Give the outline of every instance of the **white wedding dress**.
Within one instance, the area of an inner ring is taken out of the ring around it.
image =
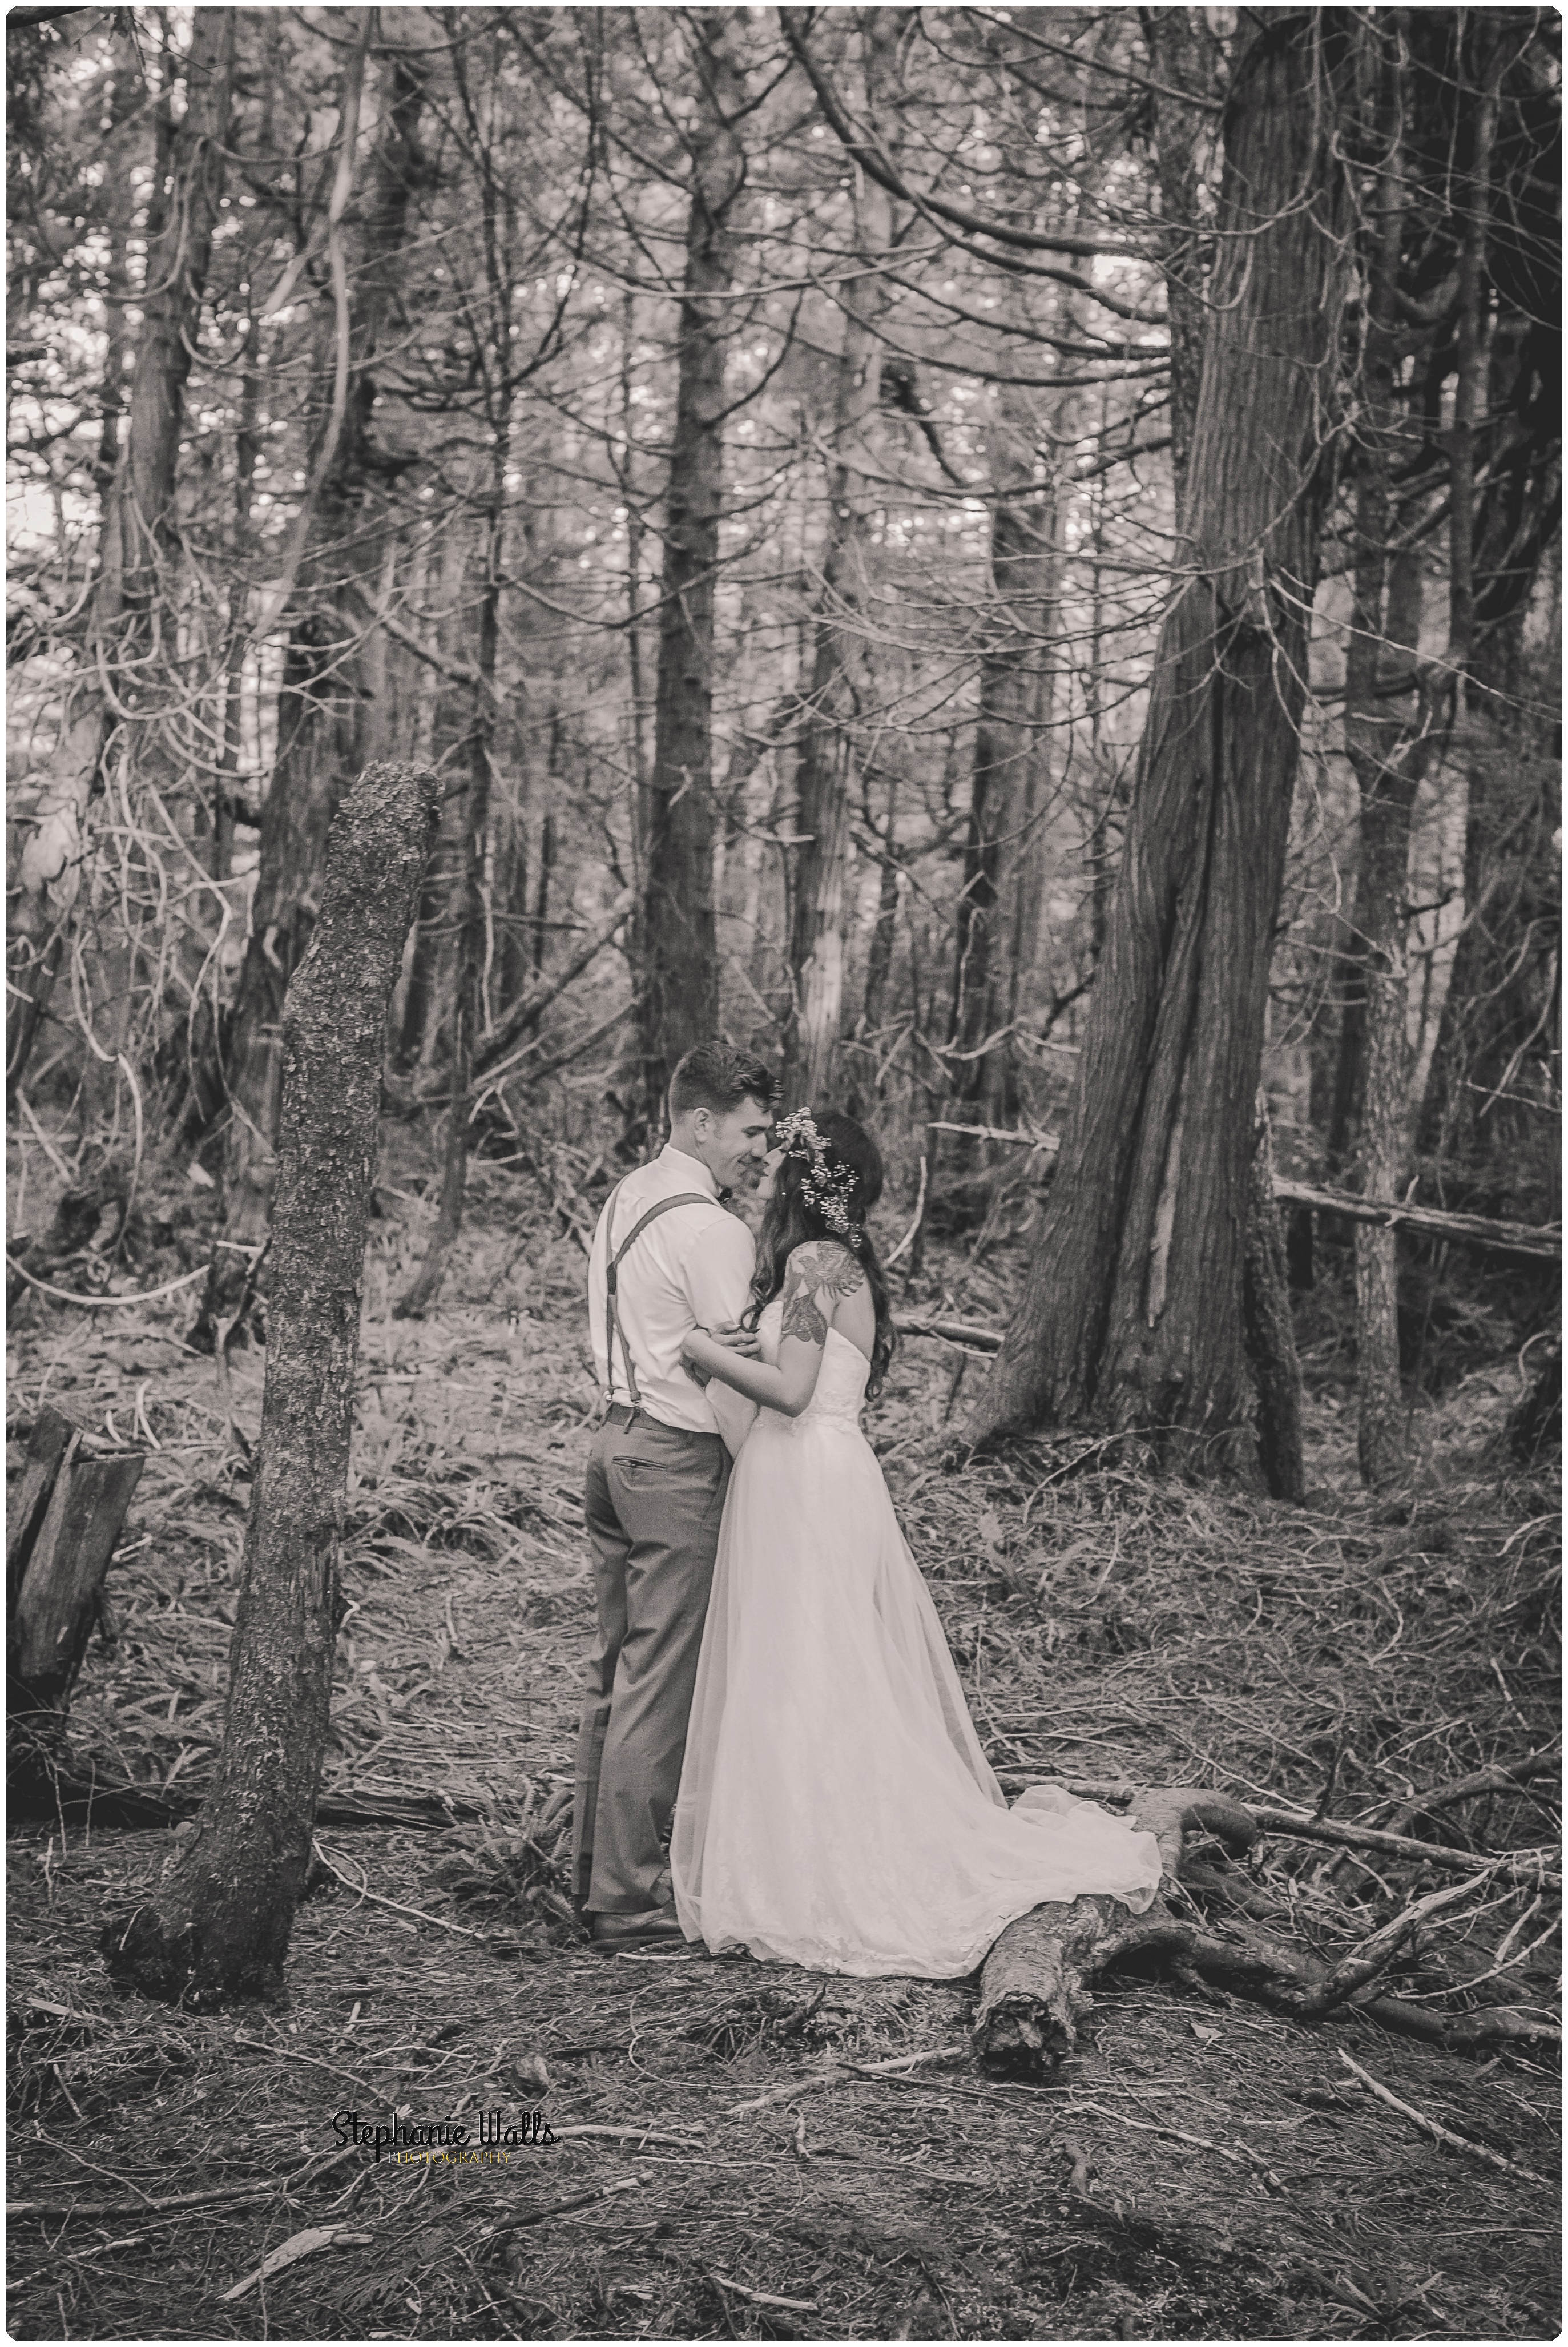
[[[1042,1902],[1107,1892],[1137,1911],[1150,1904],[1161,1876],[1156,1841],[1097,1807],[1040,1787],[1009,1811],[977,1737],[933,1604],[899,1528],[880,1467],[858,1423],[869,1365],[856,1345],[830,1327],[815,1392],[798,1419],[762,1409],[736,1462],[729,1487],[673,1822],[671,1856],[677,1913],[687,1938],[832,1973],[948,1979],[973,1971],[1007,1922]],[[776,1359],[783,1303],[773,1302],[758,1328],[766,1359]]]

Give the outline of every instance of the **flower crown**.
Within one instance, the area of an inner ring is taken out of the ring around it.
[[[826,1223],[853,1246],[858,1246],[863,1235],[862,1226],[850,1214],[850,1200],[857,1184],[857,1176],[849,1165],[841,1161],[829,1164],[828,1147],[808,1111],[798,1110],[784,1117],[775,1128],[774,1141],[786,1156],[804,1163],[809,1168],[801,1184],[802,1193]]]

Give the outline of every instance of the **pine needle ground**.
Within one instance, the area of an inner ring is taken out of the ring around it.
[[[327,1792],[443,1797],[451,1822],[422,1829],[330,1826],[294,1936],[286,2004],[198,2017],[115,1994],[95,1950],[104,1914],[129,1906],[177,1852],[179,1835],[44,1820],[10,1838],[11,2332],[20,2338],[1542,2338],[1558,2330],[1556,2191],[1485,2159],[1553,2178],[1559,2160],[1556,2065],[1528,2049],[1457,2055],[1350,2016],[1309,2028],[1197,1982],[1128,1977],[1102,1984],[1082,2046],[1046,2088],[989,2076],[965,2050],[974,1985],[846,1981],[739,1961],[593,1955],[563,1913],[560,1841],[590,1592],[577,1498],[593,1382],[581,1330],[582,1253],[558,1208],[562,1189],[478,1165],[468,1231],[436,1310],[421,1323],[391,1318],[431,1223],[410,1165],[389,1164],[369,1262],[343,1639]],[[1519,1381],[1501,1358],[1425,1413],[1409,1490],[1373,1502],[1355,1483],[1348,1398],[1330,1360],[1308,1361],[1314,1491],[1305,1510],[1153,1481],[1061,1440],[956,1472],[946,1462],[964,1393],[950,1347],[908,1339],[871,1427],[996,1766],[1020,1780],[1191,1781],[1375,1824],[1488,1762],[1516,1763],[1550,1746],[1557,1669],[1557,1483],[1512,1475],[1498,1438]],[[132,1315],[28,1305],[11,1330],[12,1468],[41,1400],[155,1443],[110,1579],[114,1644],[94,1644],[72,1710],[73,1751],[106,1777],[199,1792],[218,1738],[248,1486],[241,1442],[259,1423],[261,1356],[236,1354],[226,1397],[211,1363],[183,1350],[183,1297]],[[1534,2012],[1553,1996],[1555,1895],[1495,1884],[1381,1985],[1448,2012],[1497,1993],[1466,1987],[1506,1949],[1509,1994]],[[1338,1953],[1428,1882],[1407,1865],[1276,1840],[1255,1879],[1289,1901],[1299,1943]],[[345,2122],[418,2125],[539,2111],[555,2135],[490,2165],[399,2164],[340,2138]],[[1462,1802],[1413,1830],[1505,1850],[1555,1842],[1555,1779]],[[907,1307],[997,1322],[1016,1264],[936,1250]],[[1479,2149],[1452,2149],[1367,2092],[1341,2051],[1406,2105]],[[325,2237],[234,2296],[267,2257],[311,2229]],[[169,1247],[135,1266],[133,1286],[179,1267]]]

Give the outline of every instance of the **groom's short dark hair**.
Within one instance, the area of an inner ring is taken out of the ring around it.
[[[717,1039],[693,1047],[678,1061],[670,1082],[669,1103],[671,1119],[701,1106],[719,1114],[730,1112],[747,1098],[753,1098],[764,1107],[772,1106],[776,1081],[767,1064],[755,1054]]]

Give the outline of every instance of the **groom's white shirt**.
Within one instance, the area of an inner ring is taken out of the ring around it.
[[[738,1320],[746,1305],[754,1265],[754,1242],[750,1229],[721,1205],[714,1179],[706,1164],[667,1143],[656,1160],[628,1175],[598,1221],[589,1265],[589,1317],[593,1358],[601,1389],[605,1382],[608,1340],[614,1343],[610,1398],[620,1404],[629,1399],[623,1356],[609,1325],[606,1277],[610,1236],[619,1249],[643,1214],[660,1199],[699,1191],[712,1204],[684,1205],[657,1218],[623,1258],[617,1279],[620,1327],[630,1349],[642,1406],[651,1417],[672,1428],[711,1434],[722,1430],[707,1394],[682,1367],[681,1348],[693,1325],[710,1327]],[[721,1389],[724,1402],[742,1399]],[[606,1227],[612,1210],[613,1235]]]

